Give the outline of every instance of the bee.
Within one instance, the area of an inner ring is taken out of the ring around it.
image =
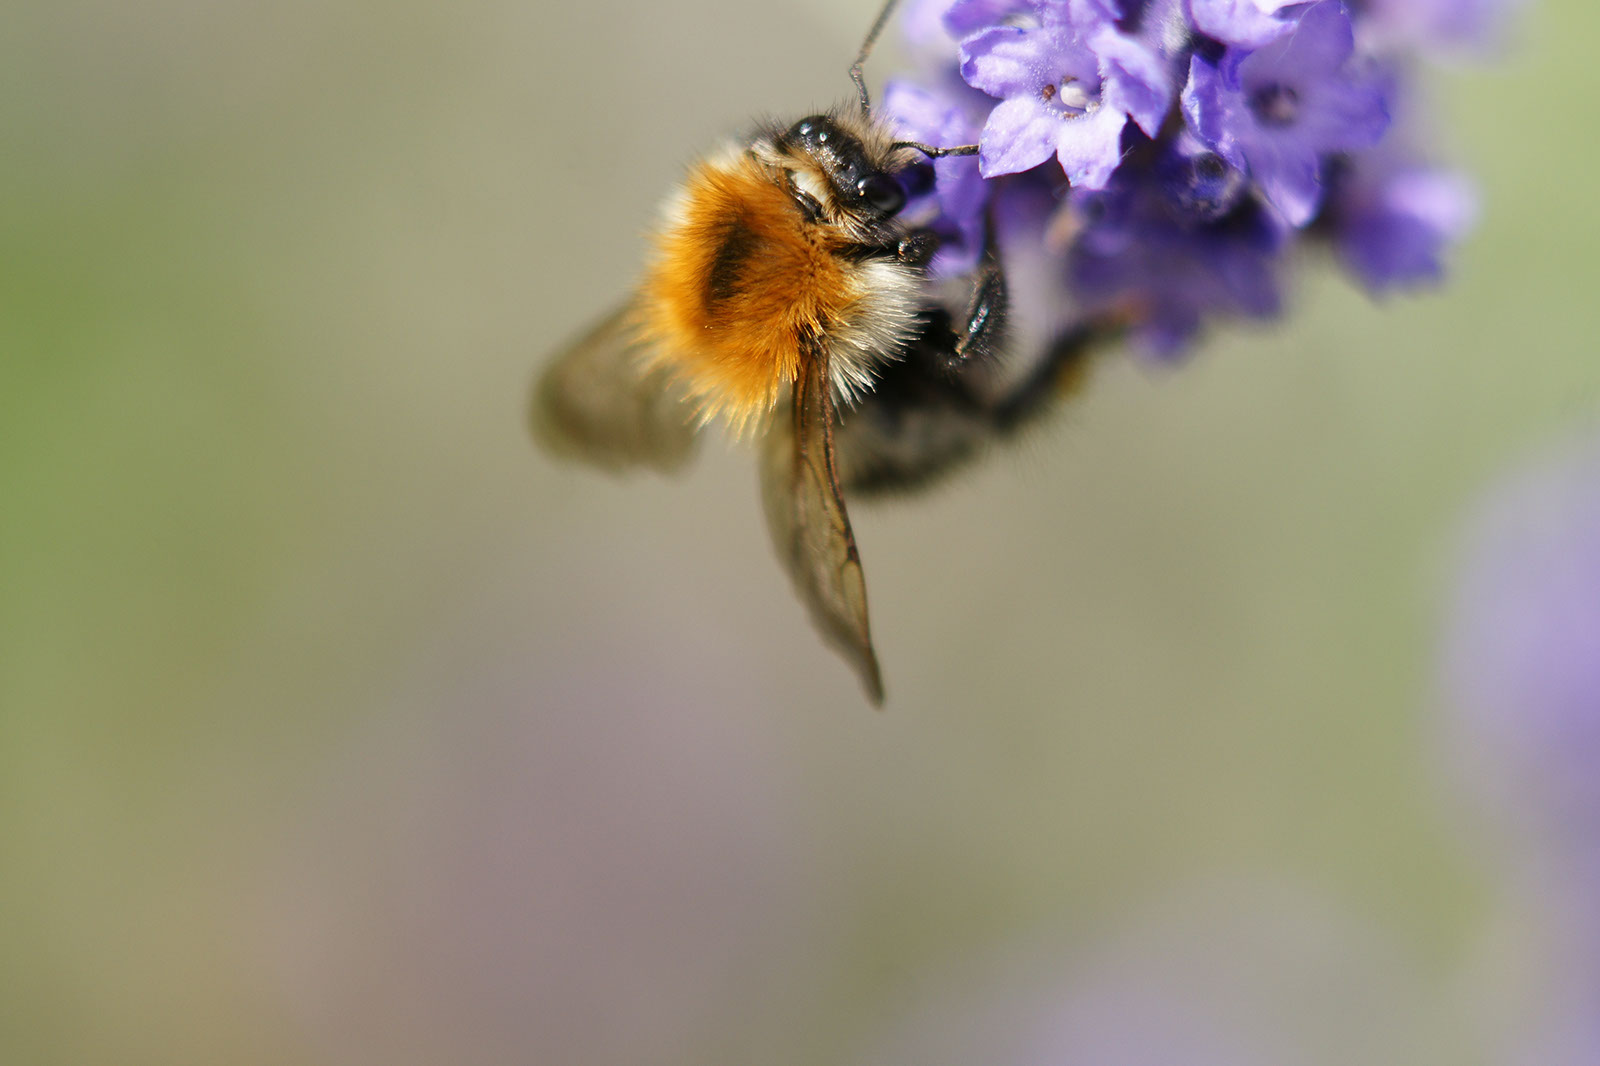
[[[928,159],[978,153],[978,145],[938,147],[901,139],[872,108],[861,70],[896,3],[887,0],[850,69],[856,101],[787,125],[765,124],[695,163],[664,205],[645,277],[629,299],[554,359],[535,386],[534,433],[549,451],[614,470],[645,467],[671,472],[689,460],[701,428],[715,421],[758,443],[762,502],[776,552],[821,634],[855,668],[872,703],[881,706],[884,690],[870,632],[863,568],[844,499],[929,485],[1030,419],[1073,378],[1091,338],[1083,329],[1058,338],[1022,379],[997,390],[984,369],[1006,348],[1009,301],[993,238],[973,276],[953,296],[927,270],[942,241],[936,232],[903,216],[909,197],[929,175]]]

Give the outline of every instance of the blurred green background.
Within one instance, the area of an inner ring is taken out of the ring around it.
[[[1600,9],[1578,0],[1544,0],[1493,63],[1429,73],[1447,155],[1481,180],[1484,216],[1441,291],[1374,304],[1310,259],[1283,329],[1223,328],[1177,373],[1113,361],[1058,423],[940,493],[855,512],[891,702],[876,715],[816,638],[768,552],[749,456],[714,443],[686,478],[616,480],[551,463],[531,448],[522,414],[535,367],[630,285],[655,203],[689,156],[756,113],[797,114],[848,94],[844,70],[872,10],[857,3],[587,5],[67,0],[10,11],[0,27],[0,1033],[0,1059],[20,1063],[848,1062],[933,974],[1043,929],[1072,942],[1186,878],[1244,869],[1303,884],[1371,923],[1442,987],[1475,967],[1499,906],[1469,819],[1453,804],[1429,718],[1433,642],[1454,527],[1476,491],[1523,451],[1600,412],[1593,111]]]

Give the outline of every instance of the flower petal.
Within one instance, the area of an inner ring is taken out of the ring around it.
[[[1050,54],[1048,35],[1039,30],[1026,30],[1009,26],[999,26],[982,32],[964,42],[961,48],[961,75],[968,84],[993,96],[1003,98],[1016,95],[1034,95],[1045,85],[1056,80],[1056,75],[1048,69]]]
[[[1227,118],[1228,87],[1220,70],[1197,55],[1191,58],[1189,79],[1181,97],[1182,109],[1190,129],[1201,141],[1220,155],[1236,168],[1243,170],[1247,165]]]
[[[985,177],[1024,172],[1044,162],[1057,150],[1057,135],[1063,120],[1059,115],[1046,109],[1038,98],[1018,96],[1004,101],[993,109],[983,131],[979,158],[981,174]]]
[[[1107,106],[1103,106],[1088,115],[1059,123],[1057,137],[1057,155],[1072,186],[1090,189],[1103,188],[1121,160],[1121,133],[1127,122],[1126,112]]]
[[[1171,106],[1175,93],[1167,64],[1140,41],[1110,27],[1092,36],[1090,47],[1099,56],[1105,105],[1130,114],[1143,130],[1153,138],[1157,135]]]
[[[1208,36],[1227,44],[1249,49],[1259,48],[1281,37],[1292,27],[1293,23],[1278,16],[1277,12],[1297,0],[1189,0],[1190,13],[1195,27]]]
[[[1315,215],[1323,197],[1319,154],[1288,140],[1265,139],[1252,144],[1246,152],[1252,178],[1259,184],[1268,201],[1296,228],[1304,227]]]
[[[1031,14],[1037,17],[1038,3],[1034,0],[957,0],[948,7],[943,17],[944,26],[950,34],[959,40],[986,28],[1000,25],[1004,21],[1019,15]]]
[[[1293,26],[1294,32],[1281,37],[1248,57],[1240,65],[1240,78],[1247,85],[1257,85],[1275,82],[1300,83],[1334,74],[1348,61],[1354,50],[1354,38],[1352,25],[1339,0],[1320,0],[1304,12]]]
[[[1479,205],[1478,194],[1471,181],[1461,174],[1453,171],[1419,169],[1396,175],[1386,190],[1384,198],[1390,209],[1418,219],[1451,240],[1460,238],[1476,223]]]
[[[1380,294],[1402,286],[1437,280],[1444,273],[1440,254],[1472,225],[1476,212],[1476,196],[1470,184],[1457,173],[1417,169],[1397,172],[1379,188],[1359,193],[1339,210],[1335,247],[1341,259],[1370,291]]]
[[[1390,124],[1390,115],[1383,95],[1375,86],[1336,79],[1328,79],[1320,83],[1314,96],[1309,99],[1296,125],[1297,135],[1317,144],[1322,151],[1344,151],[1371,146],[1380,140]]]

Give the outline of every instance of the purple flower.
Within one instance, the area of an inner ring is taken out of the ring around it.
[[[1600,611],[1600,437],[1592,437],[1570,452],[1527,471],[1493,496],[1472,529],[1463,575],[1446,633],[1443,682],[1445,700],[1470,765],[1469,781],[1503,814],[1523,825],[1515,834],[1522,842],[1537,842],[1566,865],[1600,875]]]
[[[1380,46],[1451,51],[1484,50],[1492,45],[1513,13],[1524,4],[1525,0],[1367,0],[1363,5],[1363,34]]]
[[[1165,63],[1143,43],[1122,33],[1113,21],[1119,10],[1094,0],[1053,3],[1037,0],[1026,7],[1029,25],[998,24],[968,37],[961,46],[962,76],[971,85],[1003,101],[992,110],[981,136],[980,166],[984,177],[1028,171],[1056,155],[1073,186],[1102,188],[1121,160],[1121,134],[1129,116],[1152,137],[1158,132],[1175,93]],[[951,12],[966,17],[973,0]]]
[[[1077,192],[1068,204],[1082,230],[1067,259],[1071,291],[1093,312],[1128,314],[1139,324],[1134,334],[1154,355],[1170,359],[1198,332],[1204,318],[1221,312],[1266,319],[1280,313],[1285,229],[1253,200],[1242,200],[1227,214],[1212,218],[1194,210],[1182,191],[1145,173],[1119,174],[1113,185],[1103,192]],[[1191,159],[1159,163],[1156,170],[1171,173],[1194,166]],[[1197,186],[1219,172],[1202,166],[1196,177]],[[1215,179],[1221,189],[1225,174]]]
[[[1217,65],[1196,54],[1191,61],[1190,79],[1181,99],[1190,126],[1199,137],[1237,167],[1248,172],[1268,199],[1293,226],[1304,226],[1314,217],[1323,197],[1323,164],[1327,154],[1365,148],[1379,141],[1390,121],[1376,80],[1363,76],[1350,62],[1355,46],[1350,20],[1338,0],[1322,0],[1305,10],[1289,32],[1254,52],[1231,46]]]
[[[1543,974],[1524,1054],[1513,1061],[1541,1066],[1586,1066],[1600,1060],[1600,790],[1600,433],[1591,433],[1515,475],[1488,498],[1470,526],[1460,576],[1444,633],[1441,684],[1444,724],[1464,786],[1480,811],[1503,832],[1502,866],[1530,921]]]
[[[1214,314],[1277,315],[1292,243],[1324,240],[1370,293],[1380,294],[1440,277],[1445,251],[1470,225],[1475,208],[1468,184],[1448,170],[1423,164],[1394,126],[1392,110],[1404,102],[1410,51],[1480,40],[1519,0],[912,0],[905,25],[925,67],[917,89],[896,85],[885,108],[915,140],[940,144],[979,142],[978,164],[949,158],[935,163],[936,186],[917,220],[947,237],[936,267],[945,275],[970,270],[994,227],[1008,261],[1028,247],[1030,267],[1048,271],[1031,293],[1055,325],[1065,316],[1110,314],[1161,355],[1174,355]],[[964,90],[949,77],[957,57]]]
[[[1370,154],[1353,157],[1334,181],[1328,210],[1335,250],[1342,261],[1373,294],[1383,294],[1401,287],[1439,280],[1443,273],[1442,252],[1470,229],[1476,215],[1476,198],[1470,183],[1459,173],[1416,164],[1404,165],[1373,158]]]

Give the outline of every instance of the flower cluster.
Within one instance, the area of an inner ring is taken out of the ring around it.
[[[1210,316],[1221,313],[1260,318],[1277,315],[1292,249],[1303,240],[1322,242],[1368,290],[1377,293],[1438,278],[1442,251],[1470,226],[1474,200],[1464,180],[1423,160],[1406,75],[1414,55],[1483,43],[1510,0],[921,0],[908,11],[905,30],[924,63],[920,77],[890,82],[883,108],[911,140],[942,145],[978,143],[979,155],[938,159],[930,209],[949,241],[935,267],[949,274],[971,269],[992,232],[1032,232],[1060,265],[1060,291],[1078,315],[1131,323],[1147,348],[1161,355],[1179,354]]]
[[[1600,892],[1600,621],[1600,435],[1588,435],[1529,466],[1488,497],[1473,526],[1444,643],[1443,686],[1452,729],[1458,734],[1471,771],[1467,775],[1488,807],[1500,809],[1517,827],[1514,834],[1523,845],[1543,850],[1547,858],[1593,874]]]
[[[1547,971],[1536,999],[1534,1048],[1524,1061],[1550,1066],[1600,1063],[1600,864],[1600,543],[1600,435],[1592,430],[1520,469],[1485,498],[1470,526],[1441,650],[1441,719],[1462,782],[1478,816],[1486,815],[1501,828],[1509,886],[1547,943],[1538,965]]]

